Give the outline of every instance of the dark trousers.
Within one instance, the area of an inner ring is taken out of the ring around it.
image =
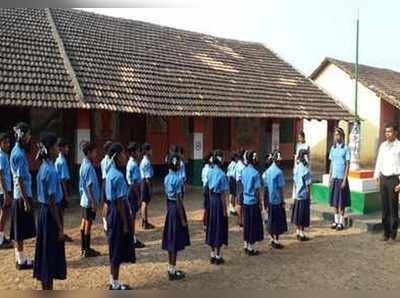
[[[399,218],[398,212],[399,206],[398,194],[394,192],[395,187],[399,184],[398,176],[381,176],[380,181],[380,191],[382,203],[382,223],[384,227],[384,235],[393,239],[396,239],[397,233]]]

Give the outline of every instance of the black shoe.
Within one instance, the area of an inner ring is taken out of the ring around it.
[[[16,269],[19,270],[28,270],[33,269],[34,261],[30,261],[26,260],[24,263],[20,264],[17,261],[16,264]]]
[[[210,264],[216,264],[216,257],[211,257],[210,260]]]
[[[302,237],[301,235],[299,240],[302,242],[309,241],[310,240],[307,236],[303,235]]]
[[[145,247],[145,244],[138,240],[136,240],[135,244],[134,244],[136,249],[140,249]]]
[[[259,251],[255,250],[248,250],[248,256],[257,256],[261,253]]]
[[[296,239],[299,241],[301,241],[301,237],[298,233],[296,236]]]
[[[390,241],[389,240],[389,236],[385,235],[384,235],[381,240],[384,242]]]
[[[337,229],[338,224],[334,222],[331,224],[331,229]]]
[[[11,241],[5,238],[4,238],[3,242],[0,246],[0,249],[12,249],[13,247],[13,245]]]
[[[109,285],[109,290],[131,290],[131,287],[129,285],[123,284],[118,284],[117,287],[114,288],[112,285]]]
[[[93,257],[97,257],[101,255],[100,252],[97,251],[91,248],[90,248],[84,252],[84,257],[87,258]]]
[[[395,234],[392,234],[390,238],[394,241],[395,241],[397,237],[397,233],[393,233]]]
[[[220,258],[216,258],[215,264],[217,265],[221,265],[225,263],[225,261],[222,257]]]
[[[237,216],[238,215],[236,211],[230,211],[230,215],[235,216]]]
[[[249,252],[248,248],[245,248],[243,249],[246,255],[248,255]]]
[[[284,247],[281,243],[271,242],[271,247],[275,249],[283,249]]]
[[[344,228],[343,224],[338,224],[336,228],[337,231],[342,231]]]
[[[65,234],[64,233],[64,238],[65,242],[73,242],[73,240],[69,235]]]
[[[170,281],[176,280],[180,280],[184,278],[185,278],[185,276],[184,272],[178,270],[176,271],[175,272],[175,273],[168,272],[168,277]]]
[[[143,228],[143,229],[148,230],[153,229],[156,227],[154,225],[148,222],[145,222]]]

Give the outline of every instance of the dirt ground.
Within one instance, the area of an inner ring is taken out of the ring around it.
[[[178,268],[187,272],[187,278],[182,281],[169,282],[166,277],[167,261],[167,254],[160,249],[161,235],[164,219],[164,200],[161,195],[155,197],[150,209],[151,220],[158,228],[150,231],[139,230],[138,236],[147,245],[145,249],[137,250],[137,264],[122,265],[120,279],[130,284],[134,289],[143,290],[157,289],[161,290],[174,289],[300,289],[331,289],[336,288],[354,290],[360,289],[383,290],[398,288],[400,284],[400,243],[386,244],[380,241],[380,235],[373,235],[351,228],[340,232],[332,231],[327,224],[314,219],[310,231],[311,241],[304,243],[297,243],[292,230],[282,238],[285,249],[278,251],[272,250],[266,240],[257,246],[262,255],[250,258],[242,252],[242,232],[236,224],[235,217],[230,219],[229,247],[223,251],[226,264],[221,266],[209,265],[209,249],[204,243],[204,233],[202,229],[202,198],[199,190],[192,190],[185,198],[186,207],[190,221],[190,229],[192,245],[178,256]],[[109,276],[107,243],[98,218],[93,233],[93,246],[103,254],[100,258],[82,259],[80,255],[79,227],[80,213],[79,208],[73,208],[68,211],[66,219],[66,232],[76,240],[67,244],[68,276],[67,281],[55,281],[55,289],[107,289]],[[14,250],[2,250],[0,254],[0,289],[40,289],[40,284],[32,278],[32,271],[19,272],[15,268]],[[34,241],[28,241],[26,250],[31,257],[34,251]]]

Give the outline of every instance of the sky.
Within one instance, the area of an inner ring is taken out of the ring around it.
[[[164,5],[160,8],[79,8],[106,15],[144,21],[167,26],[199,32],[221,37],[260,42],[265,44],[283,58],[308,76],[320,64],[325,57],[332,57],[351,62],[355,62],[356,22],[358,11],[360,18],[360,42],[359,63],[400,71],[400,40],[399,36],[400,22],[400,1],[392,0],[252,0],[243,1],[227,0],[203,0],[200,5],[196,0],[187,0],[184,8],[177,8],[183,4],[172,1],[169,9]]]

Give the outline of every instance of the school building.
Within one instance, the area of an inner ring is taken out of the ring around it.
[[[292,161],[296,133],[303,128],[303,119],[336,123],[340,120],[350,120],[352,116],[348,111],[320,88],[263,44],[228,39],[136,21],[104,16],[72,9],[22,9],[0,9],[0,130],[10,129],[16,122],[23,120],[30,123],[36,140],[41,131],[50,130],[70,140],[73,145],[71,163],[79,164],[82,158],[78,145],[83,140],[94,140],[100,147],[107,139],[118,140],[127,145],[128,141],[149,142],[153,147],[153,162],[156,166],[156,175],[162,173],[165,153],[171,144],[179,144],[184,147],[190,183],[200,184],[201,158],[214,148],[223,149],[229,157],[231,151],[242,147],[256,149],[262,158],[273,148],[279,148],[287,162]]]
[[[394,121],[400,123],[400,73],[387,69],[378,68],[365,65],[359,65],[358,102],[358,113],[361,119],[361,145],[360,158],[362,168],[367,169],[374,169],[377,152],[379,144],[384,140],[384,127],[385,123]],[[338,101],[348,110],[353,113],[355,108],[355,83],[354,72],[355,64],[342,61],[332,58],[326,58],[312,74],[310,77],[316,84],[322,88]],[[304,123],[307,135],[314,135],[312,147],[313,157],[321,160],[325,158],[327,154],[327,149],[331,143],[332,137],[324,133],[324,122],[307,121]],[[349,123],[340,121],[340,125],[348,134],[350,131]],[[328,147],[323,145],[327,139]]]

